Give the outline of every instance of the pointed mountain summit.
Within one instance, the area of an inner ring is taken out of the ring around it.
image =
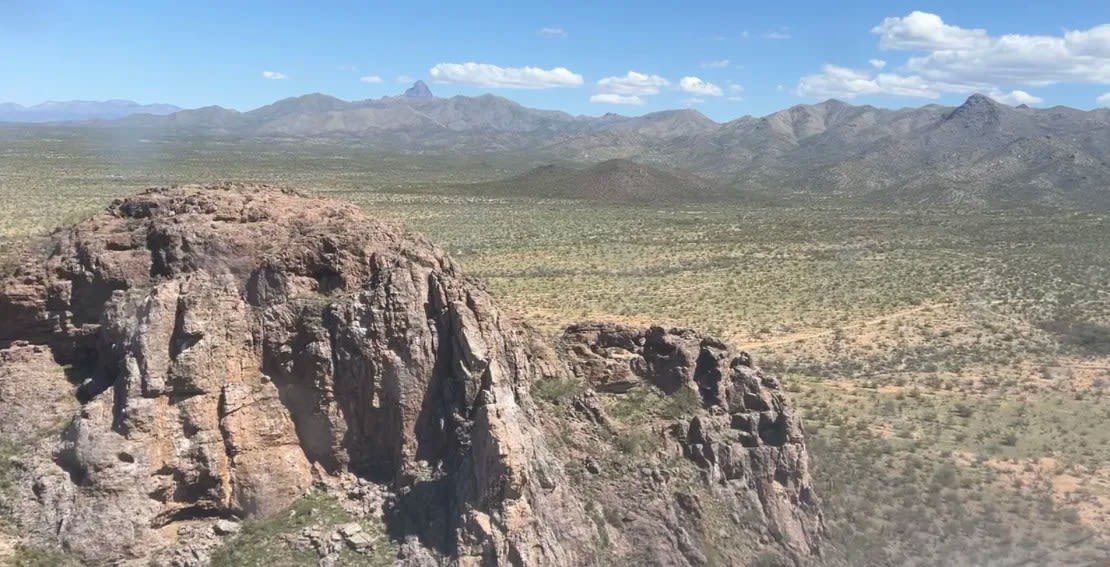
[[[1004,105],[984,95],[976,93],[972,95],[960,106],[955,109],[950,113],[949,118],[962,118],[972,120],[996,120],[1004,108]]]
[[[427,85],[421,80],[417,80],[412,87],[408,89],[404,92],[403,96],[409,98],[434,98],[433,94]]]

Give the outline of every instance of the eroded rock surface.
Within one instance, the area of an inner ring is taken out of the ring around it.
[[[548,437],[555,418],[545,418],[529,391],[540,380],[584,381],[602,393],[627,391],[644,380],[667,395],[694,387],[703,408],[660,434],[704,473],[703,484],[727,485],[744,498],[755,494],[778,545],[793,562],[816,555],[821,519],[809,483],[800,425],[777,384],[723,344],[688,331],[580,326],[570,330],[557,351],[511,320],[437,248],[392,224],[369,219],[355,206],[266,187],[222,186],[158,189],[113,203],[107,212],[56,233],[54,250],[45,262],[29,265],[0,288],[1,392],[17,392],[0,407],[40,407],[47,416],[72,416],[62,432],[29,449],[11,498],[13,513],[32,541],[53,542],[85,563],[144,564],[181,545],[183,532],[235,537],[228,520],[277,514],[315,486],[336,486],[351,476],[382,486],[390,493],[383,518],[403,564],[502,565],[598,565],[614,526],[598,524],[566,470],[574,455],[553,447]],[[44,352],[66,368],[81,407],[75,413],[52,392],[37,406],[31,388],[13,386],[24,358],[42,366]],[[707,544],[674,514],[658,522],[684,550],[675,560],[697,564]],[[599,407],[571,417],[582,426],[606,419]],[[192,552],[181,564],[204,564],[204,551]],[[197,531],[198,521],[217,527]],[[30,348],[36,356],[15,357]]]
[[[802,427],[778,380],[759,371],[747,353],[737,352],[721,341],[688,329],[655,327],[640,329],[608,324],[580,324],[567,329],[560,343],[573,371],[600,392],[624,392],[647,383],[672,396],[685,389],[700,402],[705,411],[667,425],[666,434],[683,448],[683,456],[702,470],[706,479],[721,488],[717,493],[724,498],[752,501],[770,535],[787,551],[786,556],[798,561],[818,554],[823,526],[818,502],[812,487]],[[683,499],[691,503],[695,498],[688,496]]]

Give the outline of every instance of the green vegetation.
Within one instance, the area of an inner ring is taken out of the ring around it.
[[[684,388],[670,395],[666,395],[653,386],[641,385],[622,395],[607,398],[607,414],[625,423],[638,426],[653,417],[660,417],[670,420],[674,420],[690,416],[698,409],[702,407],[701,401],[696,391],[691,388]]]
[[[1058,319],[1042,325],[1044,329],[1059,334],[1061,342],[1076,349],[1085,354],[1104,355],[1110,355],[1110,326],[1084,321]]]
[[[566,403],[585,391],[586,385],[580,381],[558,378],[547,378],[536,382],[533,386],[533,395],[540,399],[555,403]]]
[[[10,564],[15,567],[75,567],[77,563],[60,551],[43,549],[20,545],[16,547],[14,555],[9,558]]]
[[[0,442],[0,526],[6,526],[11,518],[11,512],[9,500],[9,493],[21,473],[17,460],[20,450],[19,446],[11,442]]]
[[[267,519],[247,520],[243,522],[241,532],[212,554],[212,567],[245,567],[254,566],[277,567],[291,567],[315,564],[317,560],[316,552],[292,547],[285,541],[284,536],[296,536],[303,528],[312,527],[320,528],[326,538],[335,525],[356,521],[351,515],[342,509],[335,498],[317,490],[300,499],[286,511]],[[385,535],[384,525],[379,522],[364,521],[360,523],[365,532],[379,540],[369,554],[360,554],[348,549],[342,550],[338,564],[367,567],[391,565],[397,551]]]

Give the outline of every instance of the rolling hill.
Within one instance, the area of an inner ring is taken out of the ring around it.
[[[463,193],[493,196],[525,196],[539,198],[581,199],[608,202],[645,203],[699,201],[724,198],[728,193],[711,182],[686,172],[665,170],[624,159],[612,159],[581,169],[560,165],[546,165],[537,167],[523,174],[498,181],[461,186],[457,189]]]

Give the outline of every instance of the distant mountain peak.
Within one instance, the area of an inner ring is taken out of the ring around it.
[[[968,98],[961,107],[965,107],[972,108],[976,107],[991,108],[1000,106],[1000,103],[985,95],[979,93],[975,93],[968,97]]]
[[[414,82],[413,86],[405,91],[403,95],[404,97],[413,98],[434,98],[433,94],[427,85],[421,79]]]
[[[987,96],[977,93],[972,95],[961,105],[955,109],[948,115],[949,119],[960,119],[972,125],[981,126],[990,123],[997,123],[1005,106]]]

